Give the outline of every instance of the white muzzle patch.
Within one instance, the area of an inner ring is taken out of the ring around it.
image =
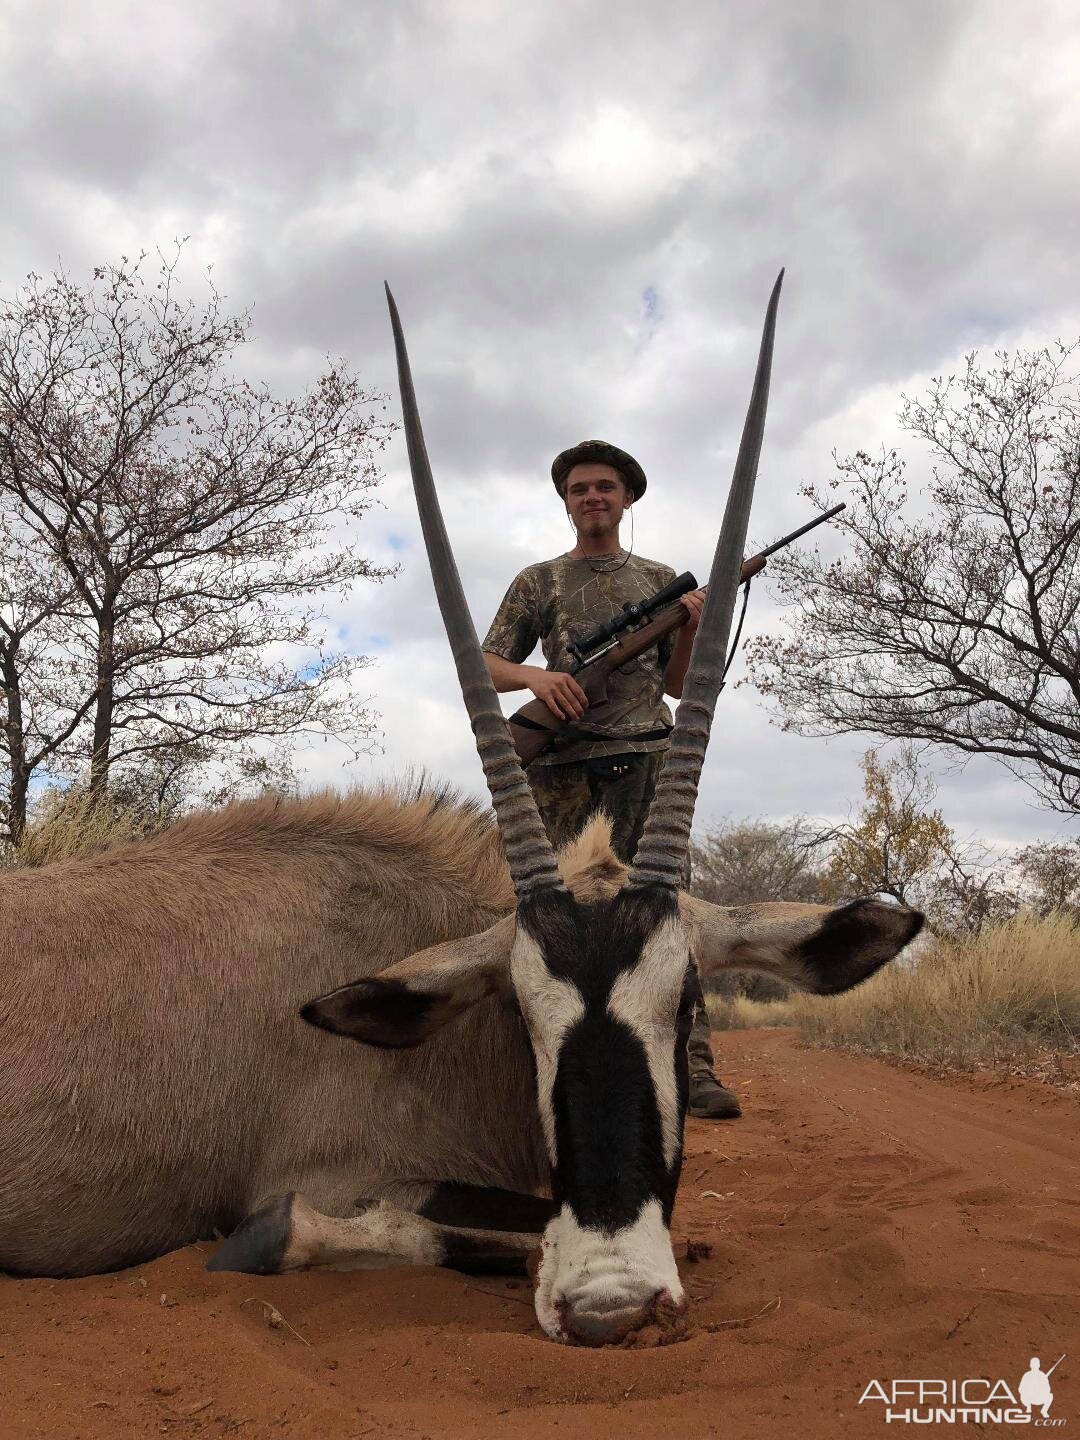
[[[582,1227],[566,1204],[545,1230],[535,1298],[536,1314],[545,1333],[557,1342],[593,1345],[615,1343],[649,1322],[661,1305],[681,1312],[686,1303],[659,1200],[649,1200],[634,1223],[613,1233]]]

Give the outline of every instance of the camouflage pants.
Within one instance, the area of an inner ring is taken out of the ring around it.
[[[612,846],[617,856],[629,864],[635,853],[653,795],[664,752],[626,754],[549,766],[531,766],[526,772],[550,840],[557,849],[575,837],[589,817],[599,809],[605,810],[612,820]],[[688,1044],[691,1077],[711,1071],[713,1065],[708,1018],[701,990],[697,983],[697,1013]],[[690,865],[687,857],[683,879],[684,889],[690,885]]]

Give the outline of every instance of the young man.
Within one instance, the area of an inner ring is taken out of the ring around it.
[[[569,644],[615,616],[627,601],[645,599],[676,577],[671,568],[622,550],[619,535],[623,515],[646,492],[646,477],[635,459],[617,447],[592,439],[559,454],[550,473],[578,537],[573,549],[560,557],[527,567],[512,582],[483,643],[485,658],[497,691],[530,690],[557,716],[573,722],[549,750],[530,764],[527,774],[553,845],[572,839],[592,812],[603,807],[612,818],[612,848],[627,862],[634,858],[673,722],[663,694],[679,698],[705,596],[700,590],[681,598],[690,619],[657,647],[611,675],[608,702],[586,711],[587,699],[579,684],[561,668],[570,663]],[[707,1014],[699,988],[697,1016],[690,1040],[690,1114],[711,1119],[740,1115],[738,1098],[714,1077]],[[523,664],[539,639],[549,668]]]

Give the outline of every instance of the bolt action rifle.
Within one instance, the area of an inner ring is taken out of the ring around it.
[[[640,602],[628,602],[616,617],[568,647],[572,658],[566,672],[574,676],[584,691],[591,707],[607,701],[607,686],[611,673],[636,658],[689,620],[689,613],[678,599],[699,587],[691,572],[685,572],[652,596]],[[561,733],[573,731],[576,722],[556,717],[543,700],[533,699],[509,717],[510,733],[523,766],[547,750]],[[764,568],[769,557],[846,508],[842,502],[743,562],[739,581],[747,583]],[[740,639],[738,630],[732,648],[732,655]]]

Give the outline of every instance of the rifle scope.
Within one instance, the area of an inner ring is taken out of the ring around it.
[[[570,644],[567,648],[579,665],[586,663],[590,653],[609,640],[635,625],[647,619],[658,610],[666,607],[684,595],[698,588],[698,582],[691,572],[685,572],[653,595],[639,602],[626,602],[618,615],[588,635]]]

